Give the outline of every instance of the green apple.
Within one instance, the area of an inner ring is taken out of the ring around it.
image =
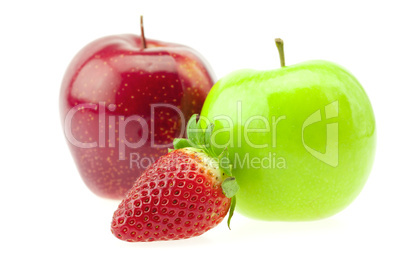
[[[356,197],[362,189],[368,177],[374,160],[376,137],[375,117],[369,99],[361,85],[353,75],[338,65],[323,60],[310,61],[291,66],[284,66],[283,42],[279,39],[277,43],[281,58],[281,68],[269,71],[243,70],[236,71],[219,80],[213,87],[204,104],[200,119],[217,123],[213,137],[215,150],[227,148],[233,168],[233,173],[240,187],[237,197],[236,211],[248,217],[264,220],[284,220],[289,221],[321,219],[333,215],[348,206]]]

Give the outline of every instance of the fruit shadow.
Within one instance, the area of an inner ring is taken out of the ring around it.
[[[272,237],[294,235],[302,235],[316,233],[338,232],[345,229],[345,223],[334,217],[319,220],[309,221],[296,221],[292,222],[278,221],[265,221],[250,219],[235,213],[234,217],[232,218],[231,231],[222,235],[226,240],[233,242],[233,240],[251,240],[255,238],[260,238],[263,236],[268,238]]]
[[[213,245],[241,244],[245,242],[255,241],[261,239],[265,239],[289,236],[297,236],[310,235],[316,233],[335,233],[345,229],[345,223],[336,218],[330,218],[313,221],[287,222],[277,221],[260,221],[247,218],[235,213],[231,225],[231,230],[229,230],[225,221],[220,224],[216,227],[200,236],[182,240],[160,241],[133,243],[123,242],[122,246],[135,248],[170,249],[179,249],[195,247],[204,248]],[[114,241],[120,243],[121,241]]]

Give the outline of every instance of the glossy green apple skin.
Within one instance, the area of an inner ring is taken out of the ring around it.
[[[222,125],[217,127],[215,137],[216,147],[228,146],[231,161],[234,166],[233,172],[241,188],[237,195],[237,212],[254,219],[292,221],[321,219],[333,215],[348,206],[356,197],[362,189],[370,173],[375,156],[376,132],[375,119],[371,104],[362,86],[350,73],[338,65],[325,61],[311,61],[270,71],[242,70],[231,73],[216,83],[209,94],[200,115],[212,121],[220,118]],[[320,110],[322,120],[306,126],[306,120]],[[326,155],[327,162],[320,160],[305,148],[307,147]],[[258,164],[258,159],[265,159],[262,164]],[[333,118],[325,119],[331,114]],[[265,122],[261,117],[267,118]]]

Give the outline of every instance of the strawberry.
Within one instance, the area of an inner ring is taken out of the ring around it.
[[[175,149],[160,158],[144,172],[129,191],[114,213],[112,222],[111,231],[117,238],[130,242],[184,239],[200,235],[219,224],[224,218],[230,209],[228,224],[229,228],[235,205],[235,194],[239,188],[234,177],[231,177],[231,166],[221,164],[225,162],[228,163],[227,150],[216,156],[212,148],[210,140],[214,124],[209,125],[205,131],[201,129],[200,122],[196,122],[196,114],[190,119],[187,129],[188,139],[176,139],[174,143]]]

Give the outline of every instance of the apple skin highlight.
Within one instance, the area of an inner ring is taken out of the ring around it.
[[[220,118],[222,123],[220,134],[215,136],[216,148],[228,146],[230,159],[233,164],[233,173],[241,187],[237,195],[237,211],[246,216],[262,220],[296,221],[322,219],[333,215],[347,207],[361,191],[370,173],[374,160],[376,140],[376,126],[373,110],[368,97],[357,79],[342,67],[330,62],[319,60],[306,62],[269,71],[243,70],[236,71],[219,80],[208,95],[202,110],[201,116],[211,121]]]

